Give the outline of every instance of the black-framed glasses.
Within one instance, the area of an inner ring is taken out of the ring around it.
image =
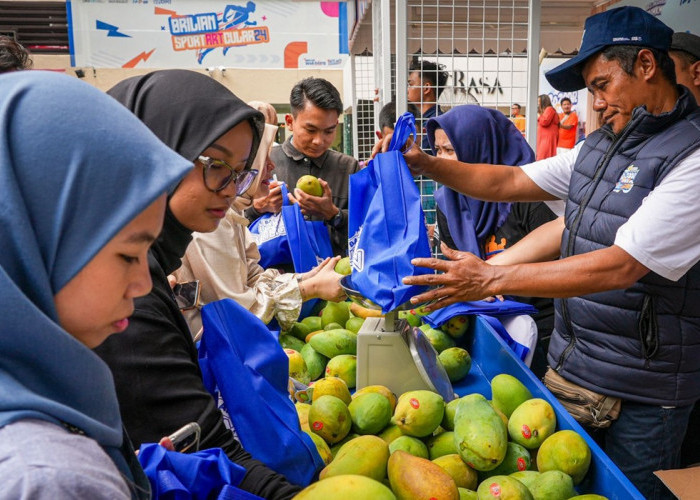
[[[204,183],[207,189],[213,192],[219,192],[226,188],[232,181],[236,187],[236,195],[241,195],[250,187],[258,173],[257,169],[249,169],[238,172],[226,162],[222,160],[201,155],[197,158],[203,164],[203,177]]]

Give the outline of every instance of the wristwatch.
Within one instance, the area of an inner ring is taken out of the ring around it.
[[[343,220],[343,215],[342,210],[339,209],[337,214],[330,219],[326,221],[326,224],[331,226],[334,228],[336,228],[340,226]]]

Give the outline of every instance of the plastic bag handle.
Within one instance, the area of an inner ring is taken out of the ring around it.
[[[416,134],[415,119],[413,114],[409,112],[406,112],[397,120],[390,144],[389,143],[388,151],[398,150],[402,151],[406,142],[412,135],[415,141]]]
[[[283,206],[288,206],[291,204],[288,198],[288,190],[284,181],[280,184],[283,201]]]

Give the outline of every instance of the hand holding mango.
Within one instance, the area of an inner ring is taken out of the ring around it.
[[[294,195],[289,195],[290,201],[299,204],[303,215],[308,216],[313,216],[328,220],[332,219],[339,211],[338,207],[334,205],[332,198],[332,191],[327,182],[322,179],[310,175],[306,175],[301,177],[297,183]]]

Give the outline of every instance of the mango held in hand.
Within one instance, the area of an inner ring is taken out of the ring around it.
[[[481,482],[477,490],[478,500],[534,500],[527,487],[517,480],[508,476],[495,476]]]
[[[488,471],[497,467],[504,459],[507,449],[508,434],[504,422],[482,395],[478,394],[473,394],[461,398],[456,411],[454,437],[458,452],[467,465],[479,471]]]
[[[319,181],[315,176],[309,175],[304,175],[297,180],[296,187],[307,194],[319,197],[323,195],[323,189]]]
[[[468,317],[465,315],[459,315],[461,316],[456,316],[450,319],[445,323],[441,326],[441,330],[447,333],[454,338],[461,338],[466,332],[468,328],[469,324]]]
[[[345,403],[338,398],[330,395],[326,395],[319,398],[312,403],[308,418],[309,424],[311,431],[319,435],[329,444],[333,444],[338,442],[344,438],[350,431],[352,423],[349,411]]]
[[[357,352],[357,335],[345,329],[337,329],[335,330],[323,331],[311,337],[309,341],[314,350],[329,358],[344,354],[350,354],[355,355]]]
[[[397,451],[403,451],[417,457],[428,459],[429,457],[428,447],[420,439],[410,436],[405,436],[405,435],[397,438],[389,444],[389,448],[391,455]]]
[[[333,303],[335,302],[328,302],[321,312],[321,316],[322,326],[324,327],[331,323],[336,323],[344,326],[350,317],[349,308],[349,303],[345,302]]]
[[[326,377],[337,377],[343,380],[350,389],[354,388],[356,385],[356,369],[357,365],[356,356],[352,355],[340,355],[332,358],[328,363],[326,367]]]
[[[534,500],[567,500],[577,495],[571,477],[563,472],[556,470],[540,473],[531,484],[528,488],[533,496]]]
[[[493,378],[491,382],[492,396],[492,404],[504,414],[509,419],[513,412],[522,403],[532,398],[532,394],[518,379],[508,374],[499,374]]]
[[[418,390],[404,393],[399,397],[394,416],[394,421],[404,434],[419,437],[424,437],[432,434],[439,425],[442,420],[444,413],[444,401],[441,396],[431,391],[425,390]]]
[[[428,460],[413,456],[405,452],[398,450],[390,456],[388,463],[388,476],[391,487],[399,500],[429,499],[433,498],[443,500],[459,500],[459,494],[454,480],[439,466]]]
[[[385,441],[376,436],[368,435],[358,437],[349,441],[340,448],[332,462],[322,470],[319,477],[323,480],[329,477],[349,474],[367,476],[380,482],[387,474],[387,462],[389,458],[389,449]]]
[[[453,347],[443,350],[439,355],[439,359],[444,368],[447,373],[448,377],[451,382],[457,382],[463,379],[468,373],[471,367],[472,361],[468,351],[459,347]]]
[[[356,475],[340,475],[327,478],[321,481],[313,483],[295,496],[293,500],[358,500],[364,498],[370,498],[374,500],[396,500],[396,496],[392,493],[390,489],[380,482],[364,476]]]
[[[300,353],[292,349],[284,349],[285,352],[289,360],[289,376],[294,379],[306,385],[308,385],[310,381],[310,377],[307,370],[307,367],[303,358]]]
[[[538,470],[543,473],[552,470],[558,470],[570,475],[575,485],[579,484],[583,479],[587,472],[591,461],[591,452],[589,446],[579,434],[570,430],[563,430],[553,434],[542,443],[537,455],[537,460]]]
[[[351,395],[346,383],[340,378],[331,376],[321,379],[314,383],[314,389],[312,397],[312,401],[318,400],[321,396],[328,395],[334,396],[342,400],[347,406],[351,401]]]
[[[547,401],[538,398],[525,401],[514,410],[508,421],[508,432],[512,440],[528,449],[533,449],[537,448],[550,436],[554,433],[556,426],[556,416],[552,407]]]
[[[334,268],[335,272],[342,275],[350,275],[352,271],[349,257],[342,257],[336,264]]]
[[[353,423],[352,427],[354,432],[362,435],[378,433],[388,425],[392,415],[392,410],[390,402],[385,396],[375,393],[368,393],[352,399],[348,407],[351,417]]]

